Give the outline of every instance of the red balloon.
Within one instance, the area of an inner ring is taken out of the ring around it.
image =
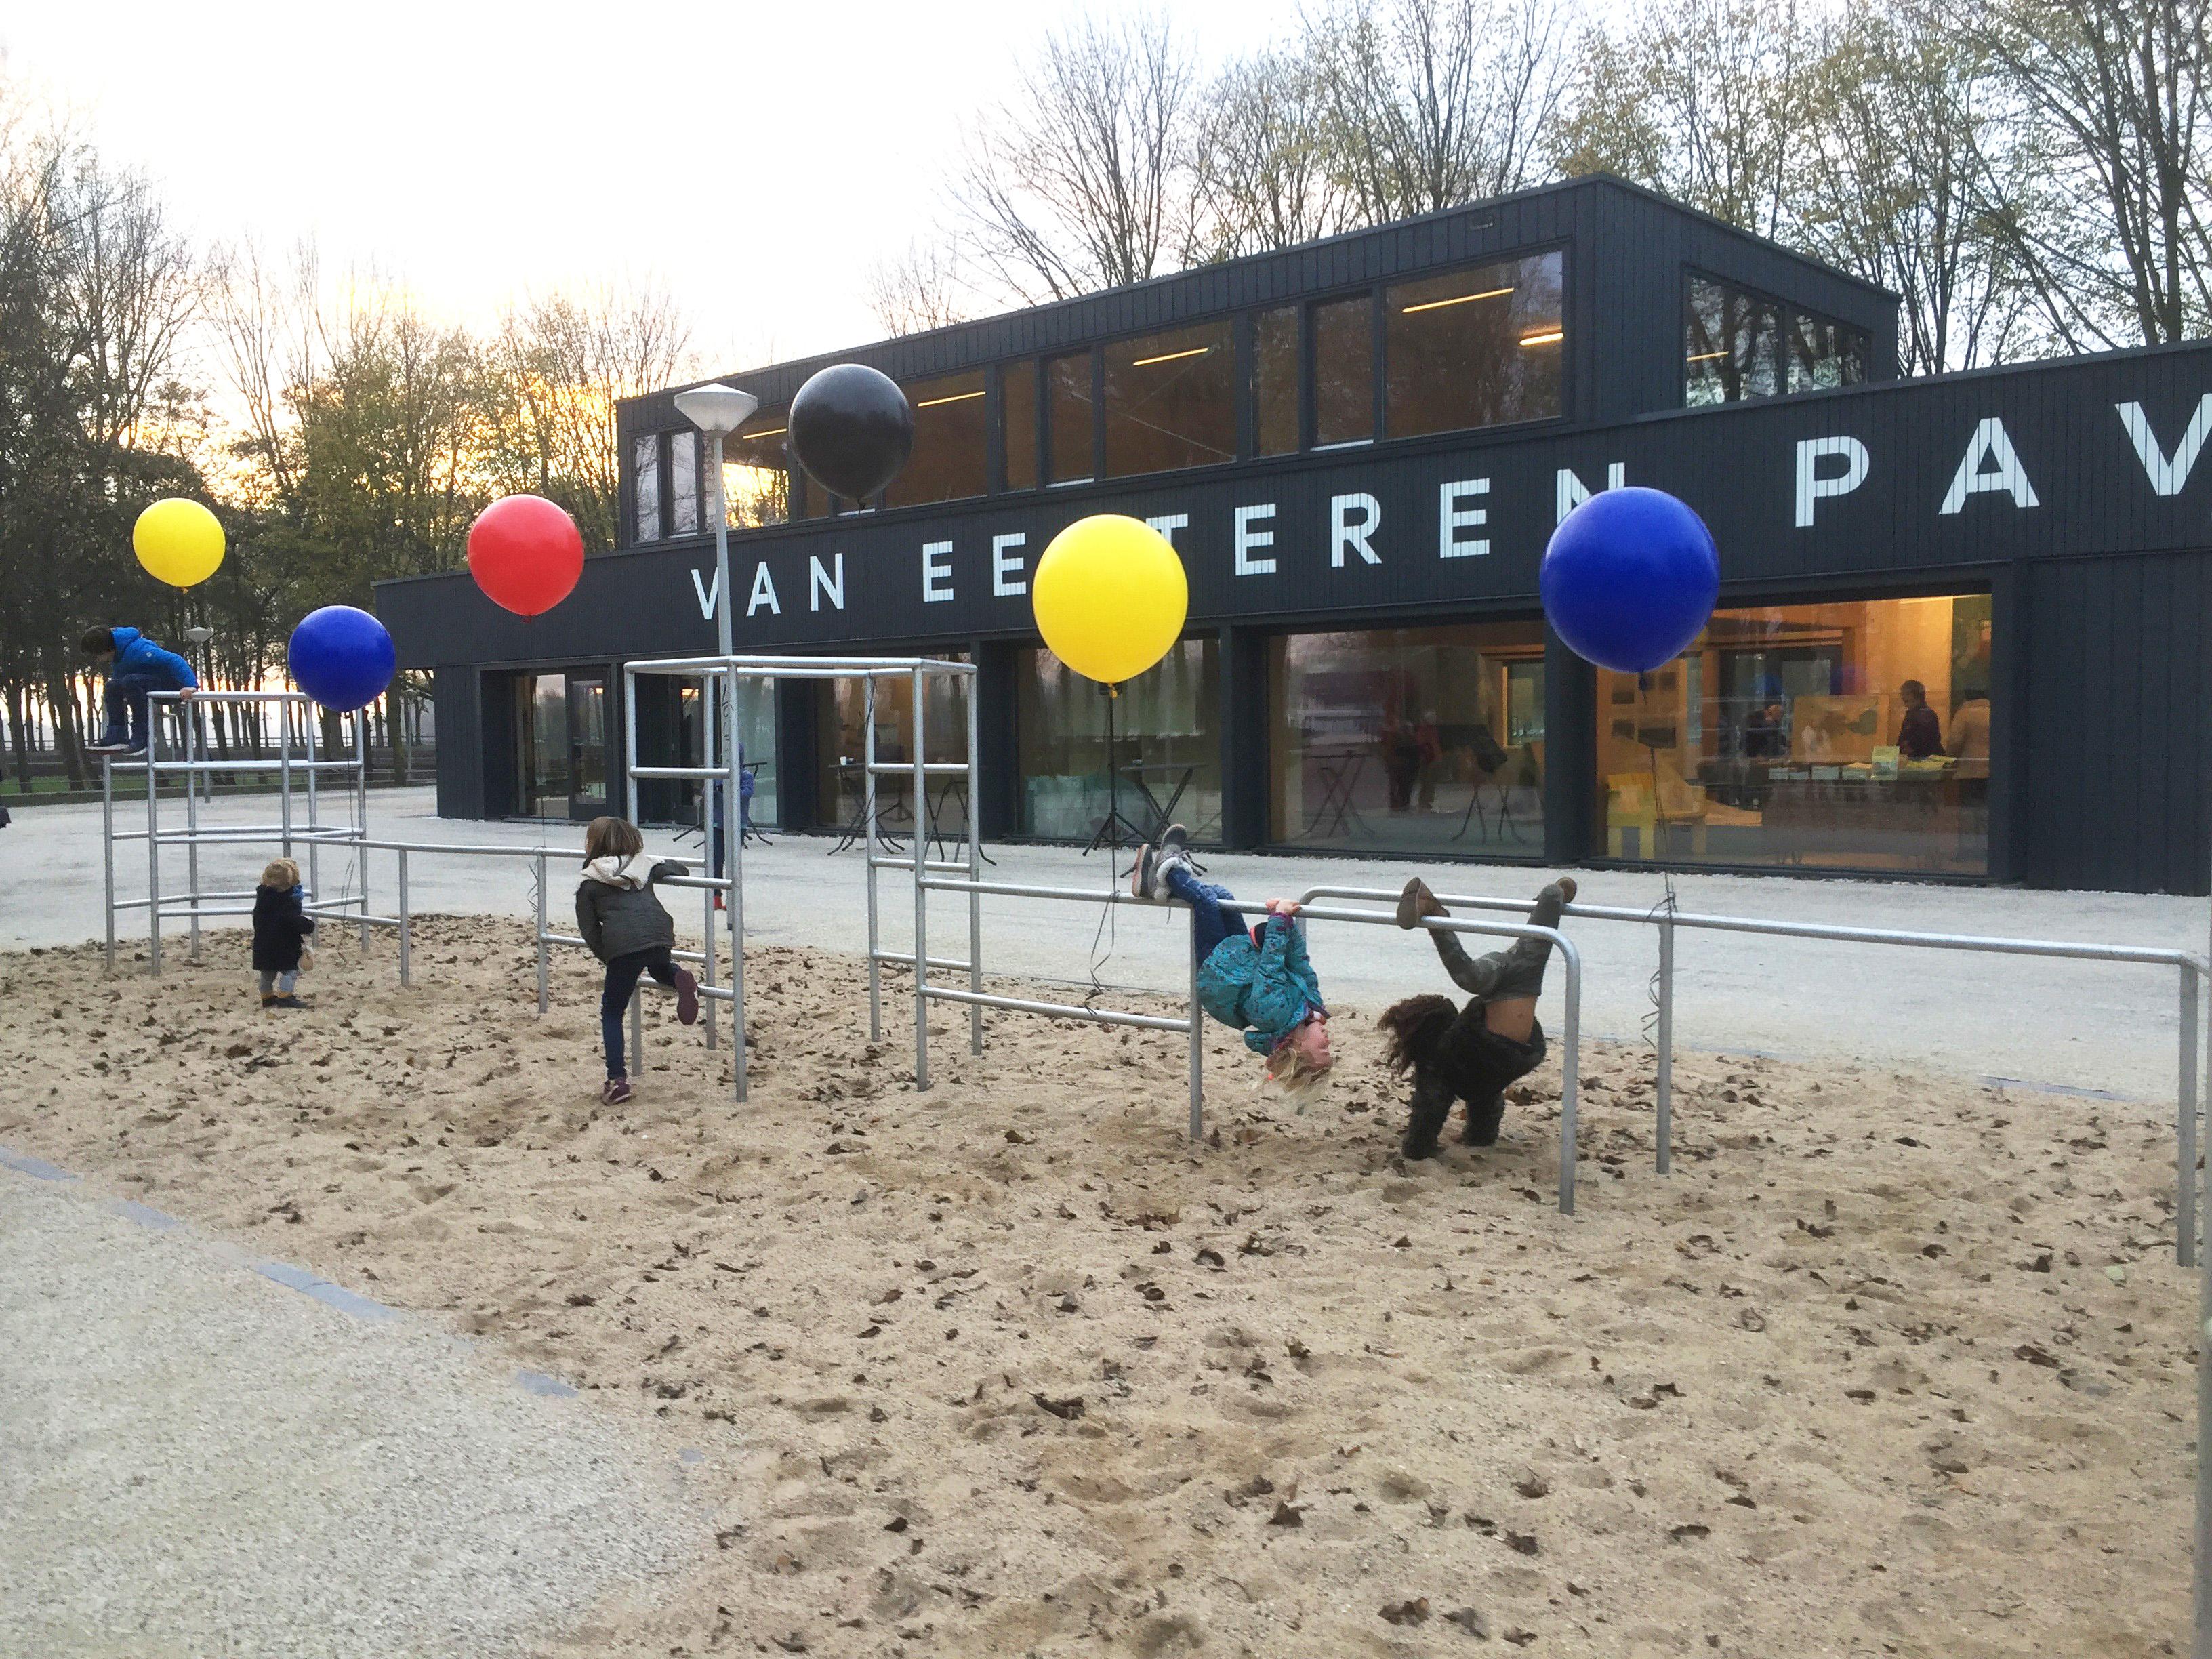
[[[525,617],[543,614],[568,597],[580,578],[585,554],[580,531],[570,515],[556,503],[526,493],[502,498],[491,503],[477,517],[466,537],[469,568],[478,586],[496,604]]]

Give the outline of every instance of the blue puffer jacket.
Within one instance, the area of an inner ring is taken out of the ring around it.
[[[1311,1013],[1327,1013],[1300,930],[1281,915],[1269,915],[1262,931],[1261,945],[1255,947],[1249,933],[1234,933],[1217,946],[1199,969],[1198,988],[1201,1006],[1218,1021],[1243,1030],[1246,1046],[1263,1056],[1270,1052]]]
[[[117,652],[110,671],[111,676],[134,674],[166,678],[172,682],[169,690],[198,689],[198,680],[191,665],[183,657],[159,647],[135,629],[117,626],[108,629]]]

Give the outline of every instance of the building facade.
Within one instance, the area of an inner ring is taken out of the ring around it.
[[[975,661],[987,835],[1087,842],[1113,805],[1139,825],[1171,815],[1219,846],[1571,864],[1618,862],[2200,893],[2205,890],[2209,489],[2197,464],[2212,425],[2212,347],[2179,346],[1900,382],[1892,295],[1613,179],[1589,179],[1056,305],[723,379],[761,398],[724,469],[738,650],[940,654]],[[622,405],[623,549],[589,562],[576,595],[528,623],[495,610],[462,574],[380,584],[376,600],[407,665],[435,674],[441,811],[472,817],[621,810],[620,662],[712,649],[714,567],[701,441],[673,409],[672,390]],[[1551,529],[1588,494],[1628,482],[1669,489],[1701,513],[1721,549],[1723,597],[1707,632],[1678,662],[1643,678],[1591,670],[1545,629],[1536,573]],[[1185,638],[1112,705],[1044,651],[1028,610],[1028,573],[1059,528],[1106,510],[1151,520],[1182,553],[1192,592]],[[744,714],[755,819],[793,830],[851,826],[859,810],[861,708],[855,687],[810,681],[762,689]],[[781,413],[809,374],[833,361],[867,362],[901,382],[917,413],[915,458],[878,501],[826,500],[785,458]],[[699,752],[700,710],[672,683],[641,702],[638,758],[665,764]],[[965,709],[926,710],[927,759],[960,757]],[[910,755],[912,710],[887,695],[878,708],[879,753]],[[696,794],[661,784],[645,797],[646,817],[696,821]],[[928,821],[953,823],[970,804],[947,795],[922,803]]]

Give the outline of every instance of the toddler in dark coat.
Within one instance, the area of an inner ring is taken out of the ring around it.
[[[304,945],[317,924],[304,910],[304,894],[296,862],[282,857],[268,864],[256,892],[252,921],[252,964],[258,972],[263,1008],[301,1009],[307,1006],[295,994],[297,975],[303,969]]]

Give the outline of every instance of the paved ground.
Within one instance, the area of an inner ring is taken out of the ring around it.
[[[140,1659],[140,1656],[509,1655],[572,1626],[605,1595],[636,1584],[711,1541],[712,1524],[683,1494],[678,1453],[583,1400],[519,1387],[516,1374],[423,1323],[321,1285],[322,1302],[287,1285],[319,1282],[249,1258],[140,1208],[105,1203],[78,1184],[24,1173],[35,1160],[0,1168],[0,1653],[50,1659]]]
[[[2166,969],[1685,933],[1679,951],[1678,1040],[1689,1048],[1853,1058],[2171,1101],[2174,1091],[2178,986]],[[1684,908],[1865,925],[2206,949],[2205,902],[2155,896],[2063,893],[1788,878],[1679,875],[1674,884]],[[1173,990],[1182,983],[1182,929],[1166,915],[1121,908],[1103,923],[1099,908],[992,899],[984,903],[985,963],[994,970],[1083,983],[1096,948],[1105,982]],[[100,820],[96,806],[26,809],[0,836],[0,947],[74,944],[101,934]],[[830,857],[827,839],[785,836],[746,858],[749,938],[858,951],[865,937],[862,864],[856,851]],[[1325,988],[1340,1006],[1372,1012],[1413,988],[1446,988],[1429,952],[1393,931],[1316,924],[1313,947]],[[1648,927],[1583,922],[1588,1028],[1597,1036],[1636,1036],[1649,1013],[1656,939]],[[410,903],[418,911],[526,915],[535,903],[528,861],[418,855],[410,860]],[[1389,861],[1237,855],[1208,860],[1211,876],[1256,897],[1326,884],[1397,887],[1414,866]],[[440,820],[428,788],[375,793],[372,833],[385,840],[529,846],[539,842],[539,824]],[[1054,884],[1104,885],[1105,860],[1063,848],[993,848],[999,877]],[[1431,872],[1443,890],[1514,896],[1532,890],[1540,878],[1519,866],[1454,866]],[[1663,896],[1657,874],[1608,871],[1583,877],[1584,897],[1592,902],[1650,907]],[[207,885],[248,887],[272,848],[259,844],[205,853]],[[895,947],[911,943],[911,890],[884,876],[884,938]],[[965,941],[961,901],[933,898],[932,954],[957,954]],[[144,843],[118,847],[118,892],[145,892]],[[393,905],[394,859],[380,853],[368,861],[374,904],[387,915]],[[229,799],[209,810],[222,822],[267,821],[269,802]],[[327,859],[321,884],[332,892],[359,884],[349,856]],[[551,900],[556,917],[567,909],[571,872],[556,871]],[[548,825],[550,844],[579,845],[578,826]],[[125,913],[125,934],[143,950],[143,913]],[[184,854],[164,848],[165,884],[183,874]],[[697,928],[688,896],[678,904],[679,927]]]

